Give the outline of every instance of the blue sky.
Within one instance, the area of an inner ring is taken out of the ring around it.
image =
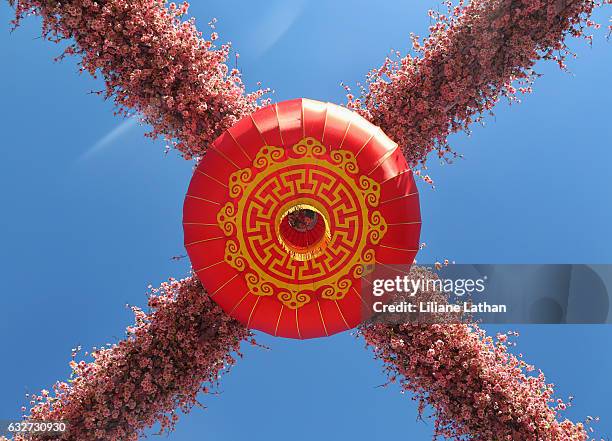
[[[116,341],[132,318],[123,304],[144,304],[146,285],[187,273],[187,262],[173,262],[170,257],[182,254],[181,206],[193,168],[173,152],[163,155],[163,144],[143,138],[143,128],[112,117],[112,104],[87,93],[101,85],[87,76],[78,74],[74,62],[52,63],[60,48],[39,39],[39,20],[30,18],[15,34],[8,33],[11,11],[5,1],[0,7],[0,54],[4,67],[0,71],[2,146],[0,165],[0,273],[4,291],[0,296],[0,419],[18,417],[25,393],[39,390],[68,375],[69,350],[79,344],[86,348]],[[561,72],[552,64],[537,65],[543,76],[521,105],[500,105],[484,127],[476,127],[472,136],[453,135],[453,144],[466,158],[450,166],[430,163],[437,189],[422,185],[423,239],[429,246],[418,257],[422,262],[445,258],[467,263],[612,263],[610,164],[612,160],[612,126],[610,122],[612,46],[600,31],[592,48],[579,41],[572,44],[579,57],[569,63],[571,74]],[[432,422],[417,422],[414,404],[394,387],[378,388],[385,381],[379,366],[363,348],[364,343],[347,333],[328,338],[302,342],[259,337],[272,351],[246,347],[245,357],[222,382],[222,395],[203,399],[209,409],[196,409],[182,420],[171,440],[239,440],[384,439],[394,438],[430,439]],[[343,103],[342,81],[355,85],[371,67],[379,65],[390,48],[406,51],[410,31],[424,34],[429,21],[425,10],[438,4],[432,1],[413,2],[313,1],[226,2],[217,0],[195,3],[191,10],[203,30],[210,19],[216,16],[222,40],[230,40],[241,55],[239,64],[250,87],[259,81],[275,89],[274,100],[304,97]],[[600,415],[599,435],[612,435],[611,326],[522,326],[517,351],[546,372],[562,396],[576,396],[570,416]],[[611,9],[595,16],[604,23]]]

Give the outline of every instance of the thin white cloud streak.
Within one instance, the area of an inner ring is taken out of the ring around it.
[[[302,13],[305,5],[303,0],[301,1],[282,1],[266,15],[257,21],[257,26],[252,29],[247,40],[250,42],[248,49],[245,54],[254,58],[258,58],[263,55],[279,41],[290,29]]]
[[[84,153],[78,158],[77,162],[85,161],[100,153],[108,147],[112,146],[113,143],[126,134],[138,124],[138,117],[131,117],[123,122],[105,135],[96,142]]]

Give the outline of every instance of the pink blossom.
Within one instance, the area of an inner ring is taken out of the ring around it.
[[[541,59],[555,60],[563,69],[565,57],[570,53],[565,43],[566,36],[584,36],[585,27],[596,25],[588,18],[597,3],[595,0],[473,0],[467,5],[461,0],[459,6],[454,6],[447,0],[448,11],[446,15],[431,11],[430,15],[434,20],[430,28],[430,36],[422,41],[413,35],[413,46],[417,56],[408,55],[398,60],[388,58],[380,69],[373,69],[368,76],[369,89],[363,89],[361,97],[348,96],[348,107],[357,111],[383,129],[387,135],[401,146],[410,164],[414,166],[424,163],[429,152],[436,150],[439,156],[449,160],[456,156],[448,144],[447,137],[452,133],[468,129],[471,124],[480,120],[483,114],[489,113],[502,95],[514,101],[517,84],[522,92],[529,92],[533,81],[537,75],[533,69],[535,62]]]
[[[105,98],[113,98],[121,115],[137,112],[152,126],[151,137],[163,136],[188,158],[202,156],[214,139],[242,117],[251,113],[259,107],[258,100],[266,91],[260,90],[246,95],[239,71],[230,71],[226,64],[230,49],[229,45],[221,45],[218,49],[212,44],[219,36],[213,32],[208,40],[204,40],[192,21],[181,21],[182,17],[187,13],[188,3],[167,5],[164,0],[108,0],[100,2],[88,0],[60,1],[20,0],[16,2],[15,27],[26,15],[37,14],[43,18],[43,35],[54,42],[72,38],[71,43],[60,58],[70,55],[80,56],[80,69],[94,75],[101,75],[106,82]]]
[[[475,324],[409,324],[393,325],[373,323],[361,326],[360,331],[369,346],[373,348],[377,357],[385,362],[385,369],[391,380],[398,379],[403,390],[412,392],[419,403],[420,413],[424,412],[427,404],[433,407],[435,421],[435,436],[456,440],[471,439],[481,441],[501,440],[524,441],[586,441],[588,436],[584,425],[561,418],[560,412],[568,407],[562,400],[554,398],[553,385],[547,383],[541,371],[536,377],[528,374],[527,364],[509,352],[503,338],[494,340]],[[412,270],[416,278],[436,277],[418,266]],[[437,295],[434,291],[418,293],[426,299]]]
[[[218,382],[219,376],[235,363],[232,353],[238,351],[241,341],[252,340],[249,331],[222,311],[210,298],[197,279],[189,278],[180,281],[172,280],[151,291],[148,304],[152,311],[147,314],[136,308],[136,326],[126,339],[118,343],[95,351],[91,354],[93,361],[70,362],[73,376],[69,382],[57,382],[53,388],[53,393],[43,390],[40,395],[32,395],[32,406],[25,418],[36,420],[54,421],[61,420],[68,422],[69,432],[52,439],[76,441],[120,441],[137,440],[142,431],[159,421],[162,431],[171,431],[178,420],[177,408],[187,412],[197,403],[196,396],[200,391],[207,392]],[[51,439],[47,437],[40,436],[33,439]],[[15,441],[24,441],[19,436]]]

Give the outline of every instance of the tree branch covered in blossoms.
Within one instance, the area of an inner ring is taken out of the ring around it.
[[[193,20],[183,21],[182,17],[187,14],[188,4],[177,5],[159,0],[10,0],[16,7],[15,27],[28,14],[40,15],[43,20],[43,35],[51,41],[69,40],[70,44],[59,58],[69,55],[79,55],[81,70],[95,75],[100,72],[106,83],[105,97],[114,99],[121,114],[137,111],[153,129],[149,136],[163,136],[177,147],[187,159],[202,155],[211,142],[240,118],[253,112],[258,106],[258,101],[264,92],[260,90],[246,95],[238,70],[228,68],[226,63],[230,50],[229,45],[213,46],[218,34],[213,32],[209,40],[202,38],[202,33],[197,31]]]
[[[66,421],[69,431],[60,437],[39,436],[33,439],[53,439],[69,441],[119,441],[137,440],[144,429],[160,422],[162,432],[172,430],[178,418],[177,409],[187,412],[197,403],[196,396],[200,391],[207,392],[216,385],[219,376],[236,362],[231,354],[239,350],[240,342],[252,338],[248,330],[221,310],[195,278],[172,280],[151,291],[148,303],[150,314],[134,307],[135,324],[128,328],[128,338],[114,345],[93,351],[93,362],[70,362],[73,373],[69,382],[55,383],[52,393],[45,391],[32,397],[32,406],[26,418],[30,421]]]
[[[535,376],[529,373],[535,369],[508,351],[507,334],[498,335],[496,340],[487,336],[484,331],[474,324],[450,323],[423,324],[419,323],[390,324],[371,322],[359,327],[367,345],[373,348],[377,357],[385,363],[385,369],[391,381],[399,381],[403,390],[414,393],[419,403],[419,411],[422,415],[427,404],[433,407],[435,422],[435,436],[458,440],[471,439],[481,441],[519,440],[524,441],[586,441],[588,436],[583,424],[560,419],[560,413],[568,404],[554,398],[553,384],[548,384],[542,372]],[[413,278],[431,278],[436,276],[421,268],[412,268]],[[422,291],[417,294],[420,300],[439,297],[439,293]]]
[[[382,128],[388,136],[402,146],[407,159],[413,166],[424,163],[429,152],[436,150],[439,156],[450,160],[454,155],[446,139],[451,133],[467,129],[473,122],[478,120],[496,104],[502,95],[514,99],[517,85],[522,92],[529,92],[536,74],[533,70],[534,63],[541,59],[553,59],[564,68],[564,61],[569,52],[565,42],[568,36],[582,36],[586,27],[596,25],[589,19],[597,0],[473,0],[466,6],[462,0],[455,8],[447,1],[449,11],[447,15],[429,12],[435,23],[430,28],[430,36],[423,41],[413,34],[413,45],[418,56],[409,55],[398,60],[388,58],[382,67],[371,71],[368,76],[368,90],[364,89],[361,97],[357,98],[348,92],[348,105]]]

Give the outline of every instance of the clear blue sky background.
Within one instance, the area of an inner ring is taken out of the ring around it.
[[[143,305],[146,285],[187,274],[187,263],[169,260],[182,253],[181,206],[193,167],[172,152],[164,157],[163,144],[143,138],[144,128],[126,126],[112,115],[112,105],[86,92],[100,88],[99,82],[78,74],[74,62],[52,63],[60,48],[39,39],[39,21],[31,18],[16,33],[8,34],[11,11],[4,1],[0,7],[1,106],[0,215],[0,418],[18,417],[25,393],[37,391],[68,375],[69,350],[80,343],[84,348],[115,341],[132,318],[124,303]],[[562,73],[552,64],[537,65],[544,76],[521,105],[500,105],[485,127],[476,129],[471,137],[454,135],[454,145],[466,158],[451,166],[431,165],[438,189],[421,186],[424,226],[422,240],[429,244],[420,261],[447,258],[466,263],[612,263],[612,210],[611,197],[612,141],[611,106],[612,44],[599,32],[592,48],[579,41],[572,44],[580,57],[569,63],[572,74]],[[211,440],[215,441],[345,439],[431,439],[432,422],[417,422],[414,404],[395,387],[377,388],[384,380],[379,365],[363,347],[364,343],[347,333],[330,338],[301,342],[259,337],[272,351],[245,348],[246,356],[223,381],[221,396],[203,398],[209,410],[196,409],[182,420],[171,440]],[[276,90],[274,100],[304,97],[343,103],[340,80],[354,85],[372,67],[379,65],[390,48],[407,51],[409,31],[425,34],[429,20],[425,11],[437,2],[343,0],[302,2],[283,0],[260,2],[196,1],[191,10],[203,30],[211,17],[218,17],[222,40],[231,40],[241,54],[240,64],[250,88],[259,80]],[[517,350],[545,371],[562,396],[575,395],[571,418],[600,415],[599,434],[612,436],[611,326],[524,326]],[[596,14],[605,23],[611,9]]]

